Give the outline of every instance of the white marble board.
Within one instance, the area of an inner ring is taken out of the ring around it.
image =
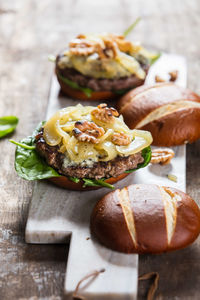
[[[97,200],[107,193],[108,189],[103,188],[97,191],[89,191],[81,192],[64,190],[56,187],[45,181],[37,181],[34,186],[32,199],[29,210],[29,214],[26,227],[25,237],[27,243],[41,244],[58,243],[65,243],[70,241],[70,249],[68,259],[64,290],[68,300],[72,298],[72,294],[79,280],[92,271],[105,268],[105,272],[96,277],[80,290],[80,293],[88,299],[97,300],[107,300],[111,299],[116,300],[132,300],[137,298],[138,270],[138,255],[134,254],[128,255],[115,252],[105,248],[90,238],[89,221],[91,212]],[[166,166],[152,165],[138,171],[116,184],[116,188],[120,188],[133,183],[154,183],[178,188],[185,191],[185,146],[182,146],[174,148],[176,155],[171,164]],[[163,54],[159,60],[152,67],[146,80],[146,84],[152,84],[156,75],[166,78],[169,71],[176,70],[180,72],[176,83],[184,87],[186,86],[186,64],[185,60],[182,56],[167,54]],[[53,77],[50,91],[48,108],[46,118],[48,119],[56,110],[69,105],[76,105],[79,101],[59,96],[59,86],[55,77]],[[177,176],[178,180],[177,183],[169,180],[166,175],[170,173]],[[84,102],[85,105],[91,105],[91,102]],[[99,104],[95,101],[92,105]]]

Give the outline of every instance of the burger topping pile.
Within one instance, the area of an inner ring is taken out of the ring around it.
[[[109,161],[116,158],[118,156],[125,157],[136,153],[147,147],[151,144],[152,140],[151,134],[149,132],[138,130],[130,130],[123,121],[123,117],[119,115],[117,111],[113,108],[109,108],[106,104],[101,104],[97,107],[78,105],[77,106],[69,107],[63,109],[59,111],[46,122],[43,129],[43,136],[47,144],[51,146],[57,146],[60,152],[64,154],[66,158],[64,163],[68,165],[80,165],[89,160],[93,163],[101,161]]]
[[[155,54],[149,52],[138,43],[134,43],[130,41],[127,41],[123,35],[118,35],[105,33],[103,34],[91,34],[89,35],[81,34],[69,43],[69,49],[62,54],[58,62],[58,67],[61,69],[70,68],[74,69],[84,75],[96,78],[101,78],[114,79],[128,77],[135,74],[139,79],[144,79],[146,75],[145,71],[143,68],[144,65],[150,65],[155,56]]]

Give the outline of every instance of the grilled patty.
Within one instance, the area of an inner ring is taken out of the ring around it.
[[[46,160],[47,164],[57,170],[59,174],[66,176],[81,178],[89,178],[98,179],[103,178],[116,177],[121,174],[128,170],[137,168],[138,164],[143,162],[144,160],[140,152],[136,153],[136,154],[125,157],[121,157],[119,156],[112,160],[105,162],[100,161],[100,162],[95,163],[91,166],[82,166],[78,165],[74,166],[65,166],[64,161],[66,156],[60,152],[58,146],[49,146],[45,141],[43,137],[43,133],[42,129],[36,137],[36,149],[39,154]]]
[[[62,69],[58,67],[58,62],[60,58],[60,56],[58,56],[56,60],[56,73],[72,81],[77,83],[78,85],[82,87],[86,87],[91,89],[94,91],[117,91],[125,89],[129,89],[142,85],[144,82],[144,80],[138,78],[134,75],[117,79],[98,79],[83,75],[79,72],[76,70],[72,68],[68,68]],[[149,65],[140,64],[146,73],[148,72]]]

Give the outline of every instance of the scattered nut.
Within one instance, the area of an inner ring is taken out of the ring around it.
[[[174,156],[175,154],[173,150],[169,148],[155,148],[157,149],[153,149],[152,152],[151,163],[153,164],[157,164],[159,163],[163,165],[168,164],[169,164],[171,160]]]
[[[156,83],[161,82],[166,82],[166,80],[165,80],[158,75],[156,75],[155,78],[155,82],[158,82]]]
[[[175,70],[173,71],[172,71],[168,73],[170,76],[170,81],[172,82],[176,81],[176,80],[178,77],[178,72],[179,71]]]
[[[77,121],[75,124],[75,128],[73,129],[73,133],[74,135],[79,141],[84,142],[90,142],[95,144],[99,143],[98,137],[99,138],[104,135],[105,132],[103,128],[96,125],[95,123],[87,121]]]
[[[114,122],[114,117],[118,117],[119,115],[119,114],[116,109],[115,109],[111,107],[107,107],[107,104],[99,104],[97,108],[92,111],[91,114],[96,120],[99,120],[103,122],[108,123]]]
[[[112,140],[113,143],[120,146],[122,145],[123,146],[128,146],[126,145],[130,144],[131,140],[131,137],[124,133],[114,133],[111,140]]]

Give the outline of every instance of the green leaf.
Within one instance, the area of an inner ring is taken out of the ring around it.
[[[68,178],[72,181],[76,183],[79,183],[80,181],[80,179],[78,178],[69,176]]]
[[[161,52],[156,54],[155,55],[155,56],[150,59],[150,65],[154,64],[161,56],[163,54]]]
[[[70,80],[66,78],[59,74],[58,73],[58,77],[66,84],[72,88],[78,90],[82,91],[88,98],[90,98],[93,92],[93,90],[89,88],[84,88],[79,86],[77,83]]]
[[[15,129],[18,123],[19,119],[15,116],[5,116],[0,118],[0,138],[1,138],[13,132]]]
[[[84,183],[83,187],[89,186],[93,186],[98,187],[100,186],[103,187],[101,186],[106,187],[112,189],[114,189],[114,186],[108,183],[107,183],[102,179],[97,180],[93,179],[87,179],[85,178],[83,179]]]
[[[44,179],[54,177],[60,177],[60,176],[56,170],[49,166],[47,164],[39,155],[33,147],[35,147],[35,137],[41,127],[42,124],[40,123],[34,132],[33,135],[26,138],[20,141],[20,142],[16,149],[15,156],[15,168],[19,176],[27,180],[33,180]],[[25,145],[27,146],[25,149]]]
[[[12,143],[25,149],[31,150],[35,149],[35,145],[33,146],[29,146],[25,144],[18,142],[15,141],[10,139],[9,141]]]
[[[145,160],[141,163],[137,165],[137,168],[126,171],[125,173],[131,173],[141,168],[142,168],[146,167],[149,163],[151,159],[151,148],[150,146],[145,148],[142,151],[142,155],[144,159]]]
[[[129,33],[130,35],[130,33],[136,26],[140,21],[141,19],[141,17],[139,17],[124,31],[123,36],[126,37]]]
[[[106,187],[112,189],[114,189],[114,186],[108,183],[101,179],[97,180],[94,181],[101,186]]]

